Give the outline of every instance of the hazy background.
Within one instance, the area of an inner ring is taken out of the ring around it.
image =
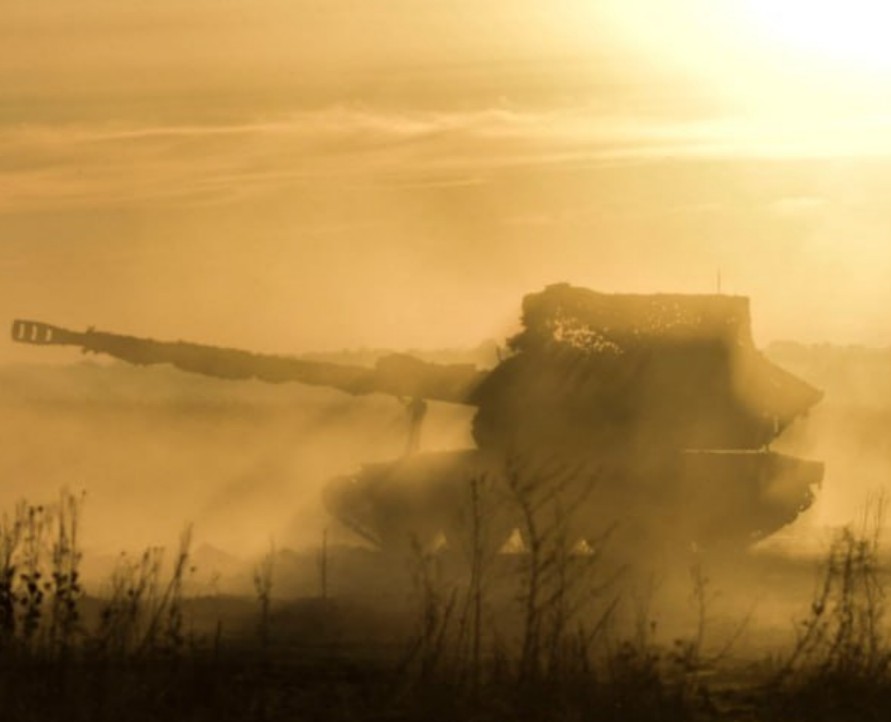
[[[822,47],[814,34],[790,43],[796,19],[765,25],[765,3],[705,0],[647,1],[296,0],[0,1],[0,307],[7,323],[16,318],[285,353],[357,347],[470,347],[514,329],[522,295],[559,280],[607,291],[712,292],[721,273],[723,291],[751,296],[756,339],[888,346],[891,259],[888,67],[866,41]],[[167,536],[191,518],[217,543],[263,545],[272,531],[295,543],[320,533],[319,518],[299,511],[317,508],[317,482],[367,459],[396,455],[404,443],[402,406],[377,397],[356,401],[335,392],[200,380],[165,370],[35,369],[30,364],[77,362],[77,353],[22,346],[0,343],[3,372],[2,500],[55,492],[61,481],[89,489],[97,543]],[[820,521],[845,519],[873,482],[844,481],[830,468]],[[450,447],[467,441],[466,417],[444,408],[434,442]],[[829,436],[802,431],[808,452],[825,459]]]
[[[891,336],[880,310],[889,302],[889,243],[886,84],[865,81],[780,44],[739,18],[745,2],[636,2],[414,0],[167,0],[127,3],[94,0],[0,1],[0,307],[13,316],[286,352],[347,346],[453,346],[501,335],[514,322],[521,294],[560,279],[604,290],[712,291],[721,268],[725,290],[752,295],[759,341],[783,337],[889,344]],[[1,358],[47,358],[7,343]]]

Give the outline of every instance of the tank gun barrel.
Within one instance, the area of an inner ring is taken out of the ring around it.
[[[14,320],[12,328],[12,339],[17,342],[41,345],[80,345],[85,334],[70,331],[66,329],[41,322],[25,320]]]
[[[426,362],[405,354],[392,354],[381,358],[373,368],[313,361],[179,341],[169,342],[92,330],[77,332],[38,321],[14,320],[12,327],[12,339],[17,342],[39,345],[68,345],[81,347],[84,352],[103,353],[135,365],[170,364],[185,371],[226,379],[254,379],[272,383],[295,382],[335,388],[353,394],[383,393],[403,397],[421,398],[472,405],[472,393],[488,373],[468,364],[439,364]]]

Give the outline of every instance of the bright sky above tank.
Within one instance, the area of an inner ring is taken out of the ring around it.
[[[544,1],[398,0],[163,0],[138,4],[93,0],[22,3],[0,0],[0,306],[12,317],[281,352],[368,345],[397,347],[465,345],[510,331],[523,294],[559,280],[607,291],[712,292],[720,272],[723,290],[752,296],[758,342],[785,337],[887,345],[891,249],[886,187],[891,183],[891,53],[882,35],[889,10],[873,2],[819,3],[728,0]],[[44,360],[47,353],[7,343],[0,350],[2,360]]]

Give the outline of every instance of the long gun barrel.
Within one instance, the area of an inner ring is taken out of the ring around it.
[[[441,364],[429,363],[405,354],[392,354],[381,358],[374,368],[327,363],[178,341],[168,342],[91,330],[81,333],[37,321],[15,320],[12,326],[12,339],[17,342],[40,345],[61,345],[80,346],[84,352],[104,353],[135,365],[170,364],[185,371],[227,379],[256,379],[271,383],[294,382],[331,387],[353,394],[385,393],[401,397],[421,398],[472,405],[472,393],[488,374],[468,364]]]

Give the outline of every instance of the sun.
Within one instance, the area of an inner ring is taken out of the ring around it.
[[[891,4],[886,0],[747,0],[745,4],[757,28],[766,39],[789,51],[808,54],[819,60],[834,61],[863,70],[891,70]]]
[[[761,145],[817,149],[820,153],[841,147],[859,152],[880,139],[883,150],[889,148],[886,129],[891,128],[891,0],[634,0],[602,0],[598,12],[605,13],[610,36],[634,57],[646,60],[670,78],[683,78],[722,113],[738,118],[741,133],[747,132]],[[592,18],[590,0],[576,0],[578,16]]]

